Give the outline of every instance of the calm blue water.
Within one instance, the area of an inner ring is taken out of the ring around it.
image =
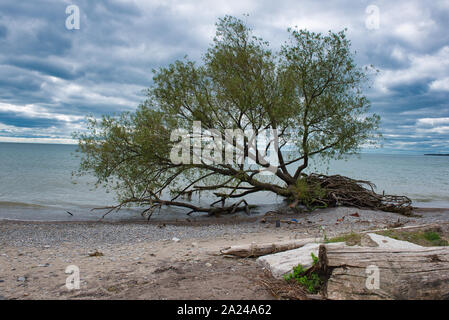
[[[0,219],[51,220],[83,220],[98,219],[100,213],[91,212],[91,208],[106,206],[115,204],[115,195],[107,192],[103,189],[94,189],[94,177],[72,178],[71,173],[78,168],[79,159],[75,157],[75,145],[51,145],[0,143]],[[378,192],[406,195],[412,198],[415,206],[449,208],[449,157],[437,157],[414,155],[363,154],[359,157],[352,157],[347,161],[331,161],[328,171],[324,165],[316,165],[313,171],[331,174],[336,173],[354,178],[370,180],[376,184]],[[111,214],[110,219],[140,219],[139,211],[130,209],[119,213]],[[257,204],[264,204],[281,201],[274,196],[259,195],[248,199]],[[75,217],[68,215],[66,211],[70,211]]]
[[[114,196],[103,189],[95,190],[94,185],[95,179],[91,178],[72,179],[72,172],[78,168],[79,160],[74,155],[76,146],[70,145],[17,144],[13,143],[0,143],[0,218],[19,219],[32,219],[40,220],[44,217],[49,220],[63,220],[71,217],[65,211],[69,211],[76,216],[88,216],[94,218],[100,214],[90,213],[91,208],[114,204]]]

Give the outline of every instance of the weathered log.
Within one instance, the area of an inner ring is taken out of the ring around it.
[[[381,248],[351,247],[336,247],[320,245],[319,262],[313,269],[327,279],[323,288],[323,294],[330,299],[364,299],[449,299],[449,247],[433,247],[405,250]]]
[[[282,252],[262,256],[257,259],[257,263],[272,274],[274,278],[282,279],[284,275],[291,273],[294,267],[298,266],[299,263],[304,269],[310,268],[313,264],[314,261],[311,254],[318,257],[320,245],[319,243],[308,243],[302,247]],[[345,243],[332,243],[327,246],[345,246]]]
[[[299,248],[309,243],[319,242],[322,239],[314,238],[307,238],[303,239],[293,240],[288,241],[273,243],[262,243],[260,244],[254,243],[247,245],[238,245],[225,248],[219,251],[223,255],[229,255],[246,258],[247,257],[257,257],[270,254]]]

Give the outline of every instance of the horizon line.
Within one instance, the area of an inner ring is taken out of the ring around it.
[[[445,155],[449,154],[449,151],[427,151],[421,150],[415,151],[396,149],[398,150],[391,150],[383,152],[382,148],[376,149],[366,149],[354,154],[383,154],[387,155],[391,154],[418,155],[440,154]],[[7,144],[24,144],[47,145],[61,145],[76,146],[79,144],[76,142],[72,142],[71,139],[60,139],[67,142],[52,141],[54,142],[48,141],[49,142],[41,141],[4,141],[0,140],[0,143]],[[26,137],[22,139],[27,139]]]

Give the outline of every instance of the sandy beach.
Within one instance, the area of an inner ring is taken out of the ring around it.
[[[230,259],[218,255],[220,249],[233,245],[268,242],[314,237],[323,237],[323,229],[327,237],[346,233],[390,227],[449,223],[449,209],[417,209],[414,217],[407,217],[392,213],[351,208],[336,208],[316,211],[312,213],[281,215],[268,214],[264,217],[238,219],[226,218],[211,218],[207,221],[188,221],[183,219],[173,223],[152,222],[148,223],[68,222],[49,223],[41,222],[0,221],[0,299],[270,299],[274,298],[259,280],[264,276],[264,270],[256,264],[255,259]],[[69,291],[65,286],[67,275],[64,270],[71,265],[79,266],[81,283],[79,290]],[[274,220],[285,220],[297,219],[298,223],[281,223],[281,228],[276,228]],[[97,250],[103,256],[89,256]]]

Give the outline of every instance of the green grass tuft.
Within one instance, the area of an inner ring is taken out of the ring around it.
[[[390,230],[379,232],[377,233],[384,236],[390,237],[394,239],[399,240],[411,242],[419,245],[428,247],[435,246],[449,246],[448,241],[442,238],[440,233],[435,231],[430,230],[424,231],[408,231]]]
[[[361,237],[363,237],[359,234],[352,232],[353,233],[343,235],[336,237],[328,239],[324,242],[329,243],[344,242],[348,245],[350,246],[359,245],[361,244]]]
[[[293,272],[287,275],[284,275],[284,280],[287,281],[295,280],[299,284],[303,286],[307,289],[309,293],[313,294],[318,293],[321,288],[322,282],[318,274],[313,272],[309,275],[305,275],[306,271],[302,265],[299,264],[293,268]],[[318,258],[312,252],[311,254],[313,261],[313,265],[318,264]]]

